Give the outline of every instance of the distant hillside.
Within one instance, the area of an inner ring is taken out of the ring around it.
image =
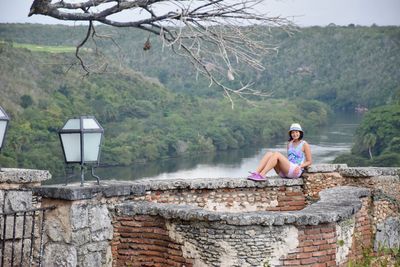
[[[337,109],[353,109],[358,105],[370,108],[389,103],[400,92],[400,27],[362,27],[351,25],[347,27],[338,27],[334,26],[303,28],[291,37],[275,28],[267,32],[266,28],[259,28],[259,39],[267,43],[279,46],[279,54],[264,56],[265,71],[256,73],[247,69],[241,70],[242,80],[255,82],[254,87],[272,93],[275,98],[290,98],[299,96],[322,101]],[[99,46],[104,48],[107,54],[115,56],[122,55],[123,63],[147,76],[154,77],[173,91],[191,95],[221,97],[219,88],[208,87],[208,81],[197,77],[185,60],[176,58],[168,48],[162,49],[157,37],[149,36],[154,47],[145,53],[142,48],[149,35],[145,32],[129,29],[121,29],[102,26],[98,28],[98,32],[114,38],[121,50],[110,40],[99,41]],[[19,24],[0,24],[0,38],[4,40],[27,43],[54,45],[77,45],[84,36],[85,27],[78,27]]]
[[[71,62],[76,62],[74,55],[66,46],[64,52],[54,53],[54,47],[42,45],[39,52],[33,45],[6,42],[0,44],[0,105],[4,107],[12,118],[4,149],[0,154],[0,166],[48,169],[54,174],[61,175],[63,171],[63,161],[57,131],[68,118],[81,115],[95,115],[105,130],[105,141],[102,152],[101,162],[105,165],[128,165],[134,162],[150,161],[159,159],[209,151],[233,149],[260,142],[270,142],[277,139],[285,140],[287,124],[297,120],[310,129],[325,123],[328,113],[328,108],[318,101],[302,100],[294,104],[283,100],[258,100],[255,107],[238,100],[235,111],[231,109],[229,101],[222,99],[207,99],[172,92],[153,79],[144,76],[126,66],[121,66],[110,58],[107,72],[85,76],[79,66],[71,66]],[[94,60],[92,51],[83,51],[88,60]]]

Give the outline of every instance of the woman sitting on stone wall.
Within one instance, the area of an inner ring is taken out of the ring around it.
[[[295,123],[290,126],[289,133],[289,141],[287,145],[287,152],[288,156],[287,158],[279,152],[267,152],[260,162],[258,167],[255,172],[252,172],[248,179],[256,181],[263,181],[267,179],[266,174],[273,169],[283,178],[299,178],[302,174],[305,168],[312,164],[312,159],[310,145],[304,140],[302,140],[304,134],[300,124]]]

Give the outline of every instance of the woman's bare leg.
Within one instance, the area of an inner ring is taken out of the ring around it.
[[[260,162],[256,170],[257,173],[260,173],[265,167],[270,158],[272,157],[273,153],[271,152],[267,152],[263,157]]]
[[[274,152],[269,158],[263,169],[259,172],[262,176],[265,176],[271,169],[275,168],[276,171],[281,171],[286,174],[287,174],[290,168],[290,163],[288,159],[285,156],[278,152]]]

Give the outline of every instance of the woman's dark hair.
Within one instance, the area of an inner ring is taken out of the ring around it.
[[[302,131],[298,131],[300,132],[300,135],[299,140],[302,140],[303,138],[304,133]],[[287,141],[292,141],[293,139],[291,136],[291,132],[293,131],[289,131],[289,140]]]

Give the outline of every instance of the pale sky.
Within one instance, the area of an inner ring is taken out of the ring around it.
[[[278,15],[289,18],[299,26],[315,26],[313,25],[325,26],[331,23],[338,25],[347,25],[352,23],[358,25],[370,26],[375,23],[380,26],[391,25],[400,25],[400,0],[265,0],[261,8],[263,13],[267,13],[272,16]],[[0,0],[0,23],[31,23],[54,24],[60,24],[65,22],[40,15],[35,15],[31,17],[27,17],[31,4],[34,0]]]

